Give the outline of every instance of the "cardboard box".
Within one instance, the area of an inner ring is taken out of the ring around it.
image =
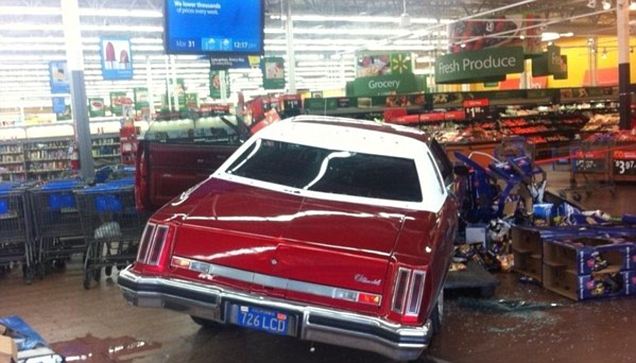
[[[627,271],[612,273],[597,273],[589,275],[578,275],[562,266],[552,266],[545,264],[543,266],[543,284],[544,288],[576,301],[584,300],[628,295],[631,281],[629,275],[633,272]]]
[[[16,344],[12,338],[7,336],[2,335],[0,338],[0,363],[10,363],[17,362],[17,348]]]
[[[471,244],[481,244],[486,248],[486,236],[487,226],[484,224],[470,224],[465,227],[466,243]]]
[[[546,241],[543,245],[543,255],[544,263],[552,266],[563,265],[566,269],[571,270],[578,275],[586,275],[607,270],[607,272],[616,272],[624,270],[630,270],[632,267],[632,253],[635,248],[634,244],[627,242],[616,242],[607,239],[593,238],[577,238],[575,239],[553,240]],[[600,269],[595,269],[596,261],[596,256],[608,263],[607,267]]]
[[[542,281],[542,239],[540,233],[536,230],[528,229],[517,227],[513,227],[511,234],[512,242],[512,250],[514,258],[514,270],[522,274],[530,277],[538,281]]]

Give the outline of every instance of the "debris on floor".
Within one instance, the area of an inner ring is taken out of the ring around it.
[[[149,342],[128,336],[113,338],[99,338],[88,334],[88,335],[68,341],[53,343],[51,346],[58,352],[66,357],[66,361],[81,361],[89,363],[130,363],[136,358],[140,358],[147,354],[160,348],[162,344],[154,342]]]

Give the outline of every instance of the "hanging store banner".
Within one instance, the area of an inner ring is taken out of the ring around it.
[[[416,76],[412,73],[407,73],[403,74],[389,74],[380,76],[356,78],[351,84],[350,89],[351,94],[346,95],[350,97],[369,96],[376,96],[394,94],[404,94],[422,91],[424,87],[423,81],[420,78],[419,83]]]
[[[491,82],[497,80],[503,80],[507,74],[514,73],[521,73],[524,69],[524,56],[522,47],[501,47],[470,52],[465,52],[454,54],[448,54],[437,58],[435,65],[435,80],[436,84]]]
[[[541,44],[541,29],[535,26],[541,23],[540,18],[534,14],[526,14],[524,15],[510,15],[488,20],[482,20],[472,19],[469,21],[461,21],[453,23],[449,26],[449,36],[451,43],[450,51],[453,53],[460,53],[466,51],[473,51],[502,46],[523,46],[525,55],[530,57],[542,53]]]
[[[70,76],[68,70],[66,61],[49,61],[49,66],[50,86],[51,94],[70,94]]]
[[[140,110],[149,108],[149,103],[148,88],[134,88],[134,96],[135,110]]]
[[[560,54],[560,48],[556,46],[549,46],[546,52],[539,56],[532,59],[532,72],[533,76],[544,76],[553,75],[555,79],[567,79],[567,57]]]
[[[114,116],[123,116],[124,111],[124,107],[128,106],[132,106],[133,100],[128,97],[126,92],[118,91],[114,92],[110,92],[111,111]]]
[[[198,108],[198,94],[196,93],[185,93],[185,98],[184,96],[185,102],[185,108],[188,110],[197,110]]]
[[[556,80],[561,80],[568,79],[568,63],[567,56],[565,55],[560,55],[560,61],[558,67],[554,68],[553,74],[553,78]]]
[[[66,106],[65,97],[52,97],[52,109],[53,113],[58,114],[60,114],[64,113]]]
[[[247,56],[213,56],[209,57],[210,65],[210,69],[215,70],[240,69],[249,68],[256,68],[260,66],[261,56],[256,56],[251,55]]]
[[[90,98],[88,99],[89,103],[88,107],[89,111],[89,116],[92,117],[104,117],[106,108],[105,109],[104,99],[102,98]]]
[[[372,53],[364,52],[357,55],[356,68],[356,77],[364,77],[379,76],[391,74],[395,74],[412,73],[413,65],[413,59],[410,53]]]
[[[285,63],[283,57],[268,57],[261,60],[261,69],[263,77],[263,88],[267,90],[274,89],[285,89],[285,72],[284,65]]]
[[[129,80],[133,78],[132,54],[131,49],[130,40],[127,38],[102,37],[100,40],[100,49],[103,80]]]
[[[230,88],[229,75],[226,71],[218,70],[210,70],[209,76],[210,98],[217,99],[223,99],[229,97],[230,93]]]

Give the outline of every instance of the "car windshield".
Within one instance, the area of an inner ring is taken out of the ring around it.
[[[369,154],[340,150],[332,150],[286,142],[258,139],[229,166],[226,173],[247,178],[306,190],[362,197],[411,202],[422,202],[422,195],[415,162],[410,159]]]
[[[195,143],[218,144],[239,144],[240,142],[237,132],[238,124],[236,117],[228,115],[223,117],[224,121],[220,116],[208,117],[203,117],[196,119],[187,119],[160,121],[156,121],[152,122],[143,137],[146,140],[150,140],[171,143]]]

